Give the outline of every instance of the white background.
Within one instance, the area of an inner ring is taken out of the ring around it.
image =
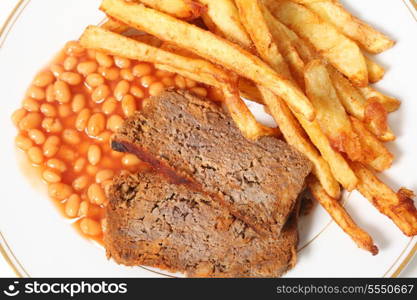
[[[0,28],[13,8],[16,4],[18,0],[0,0]],[[14,277],[15,275],[14,273],[3,258],[4,257],[0,256],[0,277]],[[404,277],[417,277],[417,259],[414,259],[402,274],[401,276]],[[0,54],[1,56],[1,52],[0,50]]]

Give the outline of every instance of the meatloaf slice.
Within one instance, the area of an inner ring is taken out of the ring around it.
[[[108,257],[113,259],[118,263],[130,266],[143,265],[161,268],[174,272],[181,272],[191,277],[278,277],[294,266],[296,259],[296,247],[298,240],[296,222],[291,219],[284,228],[280,238],[262,237],[246,224],[229,213],[228,209],[221,205],[206,194],[188,189],[186,186],[173,184],[166,181],[165,177],[155,173],[139,173],[137,174],[123,174],[115,178],[108,192],[109,202],[107,209],[107,228],[104,239]]]
[[[274,137],[265,137],[255,142],[245,139],[228,115],[219,107],[207,99],[202,99],[183,91],[168,91],[145,102],[143,109],[127,120],[112,141],[112,148],[118,151],[135,153],[140,159],[151,164],[160,172],[166,175],[174,183],[184,183],[197,190],[206,192],[222,203],[228,206],[230,212],[250,225],[260,234],[278,236],[294,206],[297,197],[304,185],[304,180],[311,170],[311,164],[305,157],[287,144]]]

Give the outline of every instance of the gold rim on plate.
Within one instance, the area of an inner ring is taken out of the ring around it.
[[[21,278],[30,276],[13,252],[0,230],[0,252],[17,277]],[[21,14],[27,5],[32,0],[19,0],[16,5],[12,10],[2,27],[0,29],[0,50],[3,45],[8,35]],[[417,252],[417,243],[416,243],[405,258],[403,258],[402,262],[392,274],[391,277],[398,277],[408,264]],[[389,269],[384,273],[383,277],[386,277],[400,260],[409,247],[417,239],[414,237],[409,239],[409,241],[398,257],[393,263]],[[299,252],[304,249],[314,241],[334,222],[332,220],[326,224],[322,230],[308,242],[297,251]],[[406,0],[401,0],[410,12],[415,20],[417,21],[417,17],[406,3]],[[167,274],[160,273],[160,272],[151,270],[145,267],[141,267],[144,269],[151,272],[168,277],[174,277]],[[417,13],[417,0],[409,0],[410,3]]]

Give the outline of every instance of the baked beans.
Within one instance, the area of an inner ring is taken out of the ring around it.
[[[142,101],[148,97],[157,95],[168,87],[188,88],[197,95],[203,96],[207,95],[207,89],[193,81],[170,72],[155,69],[152,64],[110,55],[92,50],[86,50],[76,41],[67,43],[61,53],[50,66],[36,75],[27,91],[21,107],[12,114],[12,120],[19,132],[15,139],[15,145],[27,154],[28,160],[32,166],[40,169],[40,177],[48,186],[49,196],[56,201],[67,218],[73,218],[81,233],[100,242],[106,222],[104,210],[107,203],[106,192],[111,186],[112,178],[123,170],[134,172],[149,168],[134,155],[113,151],[110,146],[111,135],[121,127],[125,119],[141,108]]]

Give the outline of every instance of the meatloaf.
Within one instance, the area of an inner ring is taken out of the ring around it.
[[[246,224],[230,214],[229,210],[206,194],[188,189],[186,185],[177,185],[167,182],[165,177],[155,173],[145,173],[131,174],[125,173],[115,178],[108,192],[109,202],[107,209],[107,228],[104,239],[108,257],[112,258],[118,263],[130,266],[143,265],[161,268],[174,272],[181,272],[191,277],[278,277],[295,265],[298,237],[295,219],[291,218],[284,228],[279,238],[262,237]]]
[[[119,132],[112,138],[112,148],[117,151],[134,153],[142,160],[147,162],[174,183],[187,185],[191,188],[207,193],[227,207],[232,214],[244,221],[259,233],[266,235],[278,236],[294,206],[297,196],[303,188],[305,178],[311,170],[311,164],[303,155],[284,142],[274,137],[264,137],[256,141],[250,141],[244,138],[227,113],[214,103],[206,99],[202,99],[184,91],[168,91],[156,97],[149,98],[144,104],[142,110],[126,120]]]

